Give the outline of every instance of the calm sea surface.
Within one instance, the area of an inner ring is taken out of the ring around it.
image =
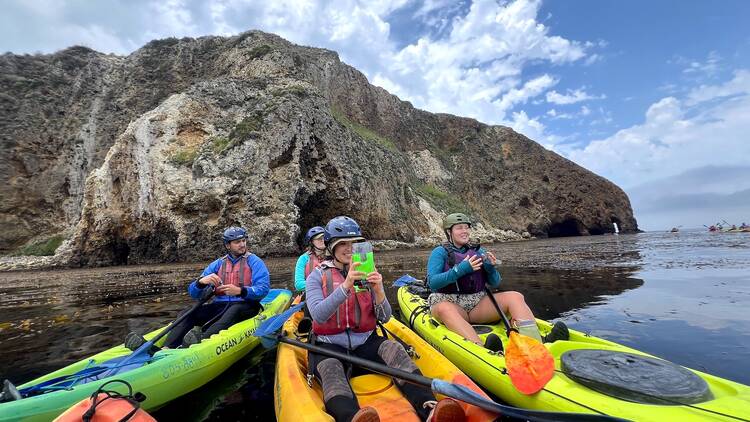
[[[700,231],[685,231],[677,234],[655,232],[633,235],[562,238],[488,245],[502,261],[503,288],[522,292],[538,317],[565,321],[570,327],[645,351],[680,364],[746,384],[750,383],[750,233],[711,233]],[[186,285],[207,263],[0,273],[0,379],[7,378],[19,384],[122,342],[127,331],[145,332],[166,324],[191,302],[186,293]],[[161,420],[268,420],[273,418],[273,391],[274,351],[252,354],[206,386],[173,402],[154,414]],[[429,250],[377,252],[375,262],[388,281],[406,273],[422,279]],[[295,258],[267,258],[273,286],[290,288]],[[388,293],[396,309],[395,288]]]

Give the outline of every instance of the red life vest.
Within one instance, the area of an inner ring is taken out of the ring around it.
[[[245,286],[252,286],[252,271],[249,265],[248,260],[250,254],[246,252],[234,265],[230,260],[229,255],[225,256],[221,264],[218,275],[221,280],[223,285],[234,285],[241,288]],[[217,293],[217,296],[224,295]]]
[[[345,302],[340,305],[335,314],[322,324],[313,321],[313,332],[318,335],[331,335],[341,333],[348,329],[358,333],[373,331],[376,326],[376,320],[373,297],[370,289],[359,292],[351,292]],[[330,261],[325,261],[321,264],[323,297],[327,297],[345,281],[345,277],[341,273]]]
[[[319,265],[323,262],[323,261],[318,258],[318,255],[313,252],[307,252],[309,258],[307,263],[305,267],[305,273],[304,271],[305,280],[313,270]]]

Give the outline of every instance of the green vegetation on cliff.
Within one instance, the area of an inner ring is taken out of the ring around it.
[[[398,151],[394,142],[391,140],[378,134],[370,129],[350,120],[344,113],[334,107],[331,107],[332,115],[337,122],[358,134],[361,137],[366,140],[375,142],[392,151]]]
[[[55,251],[62,243],[65,238],[61,235],[57,235],[41,241],[39,241],[21,248],[13,253],[14,256],[49,256],[54,255]]]
[[[420,184],[414,187],[418,195],[426,200],[436,208],[449,213],[454,212],[468,212],[468,211],[463,200],[452,194],[446,192],[431,184]]]

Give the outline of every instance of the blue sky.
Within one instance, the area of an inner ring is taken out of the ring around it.
[[[235,0],[97,1],[4,1],[0,24],[0,50],[17,53],[52,52],[78,43],[107,53],[128,54],[152,39],[173,36],[230,35],[254,28],[275,33],[295,43],[336,50],[344,61],[358,68],[374,83],[426,110],[472,117],[486,123],[507,125],[556,152],[618,184],[629,194],[640,226],[645,229],[664,229],[672,226],[697,227],[723,220],[750,222],[750,29],[750,2],[742,0],[714,2],[688,0],[628,1],[600,0],[550,1],[498,1],[392,0],[379,2],[292,0],[268,2]]]

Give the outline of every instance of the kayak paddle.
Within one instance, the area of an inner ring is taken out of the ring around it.
[[[263,347],[270,348],[280,342],[304,349],[314,353],[335,358],[361,367],[377,373],[401,379],[410,383],[430,388],[433,392],[465,402],[491,412],[528,421],[551,422],[573,422],[624,421],[626,420],[605,415],[539,411],[519,408],[500,404],[480,395],[466,386],[401,370],[358,357],[336,352],[314,345],[288,338],[278,333],[284,322],[303,306],[303,302],[280,314],[266,320],[252,335],[261,337]]]
[[[103,374],[102,378],[122,372],[125,366],[137,363],[144,363],[152,358],[149,352],[154,344],[173,329],[177,325],[188,317],[211,298],[214,296],[214,287],[210,285],[203,288],[208,290],[203,292],[199,301],[188,311],[179,317],[153,338],[142,345],[131,354],[123,359],[118,366],[112,368]]]
[[[485,284],[485,290],[503,322],[505,326],[509,341],[504,353],[506,366],[510,380],[519,392],[529,395],[537,392],[544,387],[554,374],[554,359],[544,345],[535,339],[518,333],[517,329],[511,327],[509,320],[501,309],[489,288]]]
[[[253,334],[255,337],[259,337],[264,348],[269,349],[275,346],[278,342],[276,339],[278,333],[288,319],[305,305],[304,301],[303,301],[291,307],[285,311],[266,320],[259,326]]]

